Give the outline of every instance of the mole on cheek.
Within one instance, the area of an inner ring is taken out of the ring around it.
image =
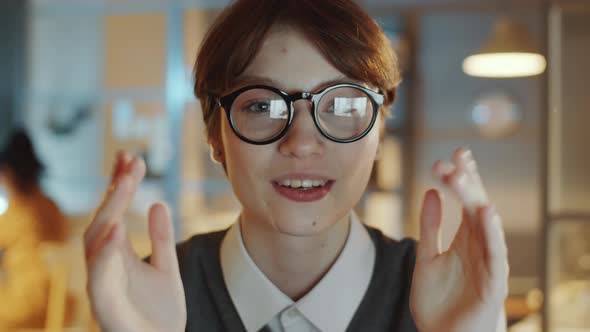
[[[315,227],[317,224],[316,220],[315,222],[314,220],[312,223],[312,227],[313,225]]]

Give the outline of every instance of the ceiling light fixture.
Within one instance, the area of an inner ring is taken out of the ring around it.
[[[483,77],[500,78],[525,77],[539,75],[545,71],[547,65],[545,57],[534,47],[527,29],[513,20],[507,17],[502,17],[497,20],[492,35],[478,52],[467,57],[463,63],[463,71],[470,76]]]

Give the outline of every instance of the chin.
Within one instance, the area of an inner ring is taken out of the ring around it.
[[[285,235],[296,237],[306,237],[315,236],[323,231],[317,227],[300,225],[285,225],[279,224],[275,226],[278,232]]]
[[[314,236],[323,233],[327,231],[340,221],[336,218],[331,220],[324,218],[309,216],[295,215],[297,216],[282,217],[279,222],[275,223],[274,226],[279,233],[286,235],[300,237]]]

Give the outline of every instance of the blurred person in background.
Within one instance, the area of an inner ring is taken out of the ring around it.
[[[43,244],[61,244],[67,239],[67,226],[66,219],[53,201],[43,193],[40,184],[43,166],[36,154],[31,140],[25,130],[18,129],[13,132],[0,152],[0,185],[7,194],[8,208],[4,214],[0,215],[0,331],[22,328],[41,328],[45,325],[50,283],[50,273],[41,249]]]

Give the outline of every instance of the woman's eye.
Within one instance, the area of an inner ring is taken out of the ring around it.
[[[251,104],[246,107],[246,110],[251,112],[260,113],[269,112],[270,110],[270,104],[267,102],[256,102]]]
[[[333,104],[326,109],[325,110],[326,113],[338,115],[345,115],[352,114],[356,112],[356,109],[354,108],[345,108],[339,107],[337,110]]]
[[[327,113],[333,114],[335,110],[335,108],[333,104],[329,106],[325,111]]]

